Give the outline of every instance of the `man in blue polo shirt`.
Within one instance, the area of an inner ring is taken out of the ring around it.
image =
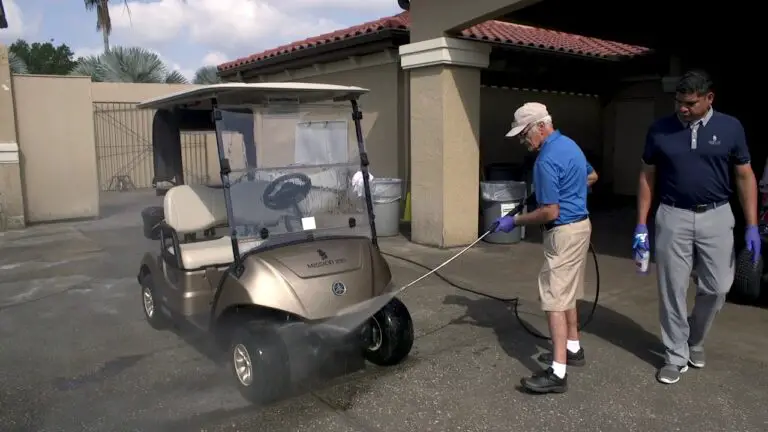
[[[597,175],[576,143],[553,128],[552,120],[545,105],[538,103],[526,103],[515,112],[512,128],[507,137],[519,137],[520,142],[528,147],[529,151],[538,151],[533,174],[538,208],[530,213],[498,218],[499,230],[509,232],[519,225],[544,225],[543,245],[545,261],[538,278],[539,292],[542,308],[546,312],[554,350],[539,357],[551,366],[520,382],[528,390],[539,393],[563,392],[567,390],[566,365],[583,365],[585,361],[584,351],[579,342],[576,302],[583,297],[586,259],[591,238],[591,224],[587,207],[587,188],[597,180]]]
[[[736,118],[712,109],[713,95],[710,78],[704,72],[694,71],[683,75],[676,88],[677,113],[658,120],[649,129],[642,158],[643,165],[639,180],[637,224],[633,249],[649,250],[646,222],[654,192],[658,192],[660,204],[655,217],[655,247],[660,307],[661,335],[666,349],[664,366],[657,373],[658,381],[668,384],[677,383],[689,364],[699,369],[705,365],[703,343],[716,315],[723,305],[734,278],[734,216],[729,204],[732,169],[747,224],[745,243],[756,262],[760,255],[760,239],[757,228],[757,188],[743,127]],[[692,313],[688,317],[686,295],[693,266],[698,274],[697,294]]]

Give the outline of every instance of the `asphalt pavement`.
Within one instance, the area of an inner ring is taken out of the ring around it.
[[[368,432],[457,431],[768,431],[768,309],[728,304],[720,314],[708,342],[708,364],[704,370],[690,370],[677,385],[663,386],[653,378],[660,356],[654,278],[636,276],[629,258],[600,254],[601,303],[582,338],[589,364],[584,368],[569,368],[569,391],[561,395],[532,396],[518,389],[519,379],[541,366],[534,358],[549,345],[524,333],[508,305],[460,290],[453,284],[501,296],[521,296],[521,313],[532,327],[544,329],[544,320],[535,303],[535,275],[541,263],[540,246],[533,241],[510,246],[481,244],[442,272],[449,282],[433,276],[401,296],[413,315],[417,336],[412,355],[401,365],[390,368],[367,367],[267,407],[251,407],[237,394],[228,371],[207,351],[205,341],[173,331],[155,331],[143,320],[136,274],[141,256],[158,245],[142,237],[139,210],[160,200],[143,192],[104,195],[101,220],[42,225],[0,235],[0,431],[266,431]],[[381,239],[382,250],[434,267],[454,252],[412,245],[403,237]],[[405,283],[421,275],[424,269],[388,256],[396,282]],[[605,214],[604,243],[616,242],[615,217]],[[595,274],[590,269],[587,285],[594,286]]]

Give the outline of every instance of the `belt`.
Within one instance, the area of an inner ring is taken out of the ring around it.
[[[543,224],[542,226],[545,231],[548,231],[557,227],[571,224],[580,222],[585,220],[588,219],[588,215],[585,215],[581,217],[568,223],[556,224],[554,222],[546,223],[548,224]]]
[[[695,213],[703,213],[707,211],[715,209],[729,203],[728,200],[705,204],[691,205],[681,205],[670,201],[662,200],[661,203],[675,208],[691,211]]]

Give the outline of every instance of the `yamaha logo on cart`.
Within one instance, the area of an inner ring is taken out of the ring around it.
[[[340,296],[346,293],[346,286],[341,282],[337,282],[332,283],[332,288],[331,288],[334,295],[339,296]]]

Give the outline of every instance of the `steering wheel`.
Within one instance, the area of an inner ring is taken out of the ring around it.
[[[264,190],[262,199],[266,207],[273,210],[282,210],[294,207],[297,211],[297,215],[301,214],[298,208],[298,203],[305,199],[309,193],[311,188],[311,179],[306,175],[302,173],[292,173],[275,178]],[[298,180],[298,184],[293,181]]]

